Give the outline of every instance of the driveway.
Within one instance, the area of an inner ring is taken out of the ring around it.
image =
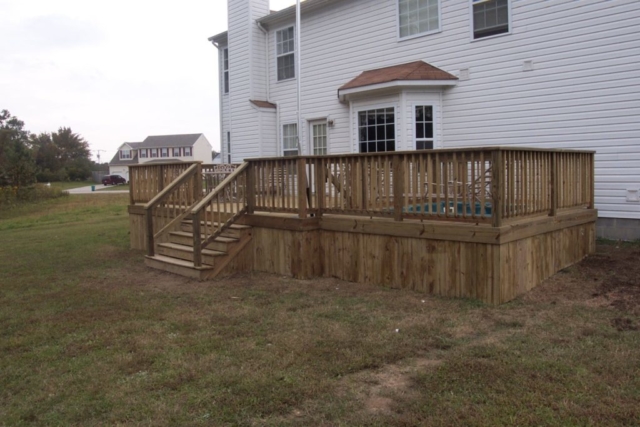
[[[110,187],[106,187],[101,184],[95,184],[95,191],[92,191],[92,186],[81,187],[73,189],[67,190],[70,194],[100,194],[98,193],[107,194],[126,194],[130,192],[127,190],[122,190],[100,191],[106,188],[112,188]]]

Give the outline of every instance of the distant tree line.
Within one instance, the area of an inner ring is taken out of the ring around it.
[[[87,180],[91,175],[91,171],[101,168],[91,160],[88,142],[69,128],[62,127],[56,132],[49,133],[31,134],[24,129],[25,123],[5,110],[1,110],[0,115],[0,186],[24,187],[37,182],[65,181]]]

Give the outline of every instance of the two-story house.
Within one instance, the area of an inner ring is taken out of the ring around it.
[[[122,144],[109,164],[109,173],[120,175],[129,180],[129,166],[139,164],[151,162],[183,161],[187,162],[200,161],[206,164],[212,164],[212,146],[203,134],[185,134],[183,135],[169,135],[149,136],[142,142],[126,142]]]
[[[297,46],[295,6],[271,13],[268,0],[228,0],[228,30],[209,39],[218,49],[222,161],[240,163],[244,158],[306,154],[329,154],[499,145],[596,150],[596,193],[600,235],[615,238],[640,238],[640,14],[640,0],[305,0],[301,8],[301,46]],[[301,79],[301,119],[298,124],[297,79]],[[302,68],[297,70],[297,54]]]

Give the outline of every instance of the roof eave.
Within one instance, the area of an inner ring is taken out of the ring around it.
[[[417,88],[423,87],[427,88],[432,87],[449,87],[456,86],[458,82],[457,78],[447,80],[401,80],[356,87],[338,90],[338,97],[341,102],[348,102],[353,95],[361,95],[390,89]]]
[[[227,42],[228,38],[228,31],[226,31],[215,35],[208,38],[208,41],[212,43],[216,48],[218,44]]]

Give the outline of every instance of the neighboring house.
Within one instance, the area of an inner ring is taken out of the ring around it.
[[[302,3],[302,71],[296,69],[295,7],[270,13],[268,0],[228,0],[228,31],[208,39],[218,47],[222,162],[235,163],[253,157],[303,154],[329,154],[500,145],[596,150],[596,195],[600,235],[616,238],[640,238],[640,29],[640,0],[307,0]],[[301,75],[302,123],[297,123],[297,77]],[[298,145],[296,128],[300,126],[302,137]]]
[[[129,175],[128,166],[133,165],[151,162],[180,161],[200,161],[207,165],[212,163],[211,155],[212,149],[211,145],[203,134],[187,134],[183,135],[169,135],[149,136],[142,142],[135,143],[127,142],[121,145],[116,154],[109,164],[109,173],[121,175],[129,181]]]

